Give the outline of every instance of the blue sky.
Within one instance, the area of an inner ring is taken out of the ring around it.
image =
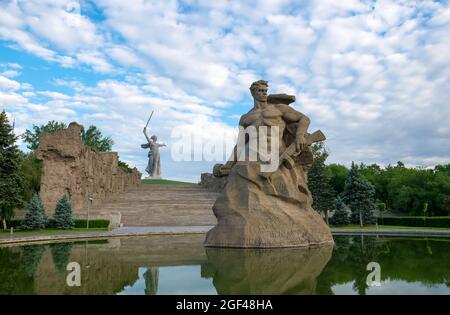
[[[329,0],[311,1],[267,0],[263,1],[121,1],[117,0],[83,1],[55,1],[51,0],[5,1],[0,2],[0,105],[15,121],[18,135],[34,124],[42,124],[52,119],[67,122],[76,121],[86,126],[94,124],[115,140],[114,148],[122,159],[144,171],[147,153],[139,145],[144,142],[142,129],[151,111],[156,111],[149,129],[169,146],[162,151],[162,177],[197,181],[201,172],[210,171],[214,161],[176,162],[170,153],[175,140],[171,135],[174,129],[206,142],[233,141],[239,117],[252,107],[248,86],[257,79],[269,80],[269,93],[289,93],[297,96],[294,106],[312,119],[311,132],[319,128],[328,136],[327,145],[331,153],[329,161],[348,165],[353,161],[386,165],[400,160],[411,166],[429,166],[450,162],[450,57],[450,10],[448,1],[333,1]]]

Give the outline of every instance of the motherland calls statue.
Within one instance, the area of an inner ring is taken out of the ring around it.
[[[204,245],[214,247],[262,248],[307,246],[333,243],[333,239],[329,228],[320,215],[312,207],[312,197],[307,185],[306,169],[312,164],[311,143],[326,139],[320,130],[311,134],[307,132],[310,122],[308,117],[288,105],[296,100],[294,96],[283,94],[267,96],[268,82],[261,80],[253,83],[250,88],[254,101],[254,107],[246,114],[241,117],[239,124],[241,128],[238,141],[229,160],[225,165],[215,164],[213,172],[216,177],[228,176],[227,184],[212,208],[219,223],[208,232]],[[241,131],[254,128],[258,134],[258,145],[266,141],[272,152],[263,154],[258,147],[258,160],[252,160],[245,155],[253,150],[250,139],[250,133]],[[273,151],[270,163],[276,162],[276,167],[267,172],[267,158]],[[238,146],[243,143],[243,149]]]
[[[167,145],[157,143],[157,135],[148,136],[146,131],[151,118],[152,118],[153,110],[147,122],[146,126],[144,127],[143,132],[147,140],[147,143],[141,145],[141,148],[147,149],[148,148],[150,149],[148,155],[148,163],[146,168],[146,172],[150,175],[146,178],[157,179],[161,178],[161,174],[160,157],[159,148]]]

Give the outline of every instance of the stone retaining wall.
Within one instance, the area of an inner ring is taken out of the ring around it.
[[[40,137],[40,142],[37,152],[37,156],[43,163],[40,191],[40,195],[47,212],[52,214],[58,200],[66,193],[69,195],[74,210],[86,209],[89,197],[93,198],[93,205],[98,204],[112,195],[122,192],[131,187],[138,186],[141,180],[141,174],[135,167],[131,173],[118,168],[118,152],[99,152],[95,149],[84,145],[81,140],[80,135],[84,127],[73,121],[68,128],[50,133],[43,133]]]

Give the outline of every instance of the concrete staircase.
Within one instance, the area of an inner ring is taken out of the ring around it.
[[[104,216],[105,213],[121,213],[121,222],[126,226],[187,226],[214,225],[217,221],[212,211],[212,207],[219,194],[211,192],[199,186],[193,185],[152,185],[142,184],[138,187],[132,188],[126,192],[113,197],[100,205],[92,206],[90,210],[90,216],[91,218]],[[76,216],[82,218],[86,217],[86,210],[75,212]]]

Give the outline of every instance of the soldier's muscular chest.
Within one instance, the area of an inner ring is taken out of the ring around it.
[[[274,106],[268,106],[263,109],[255,109],[243,116],[241,121],[241,125],[245,126],[254,125],[252,126],[267,125],[276,125],[282,123],[282,117],[283,113]]]

